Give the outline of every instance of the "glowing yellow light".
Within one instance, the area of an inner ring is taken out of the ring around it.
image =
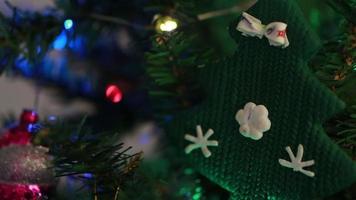
[[[177,22],[172,20],[169,20],[161,24],[160,25],[160,29],[161,31],[170,32],[176,29],[178,26]]]
[[[157,31],[162,32],[171,32],[178,28],[178,21],[175,19],[169,16],[156,16],[155,18],[156,27]]]

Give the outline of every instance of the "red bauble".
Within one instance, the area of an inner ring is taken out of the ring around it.
[[[31,110],[24,110],[21,115],[19,123],[14,127],[9,129],[0,139],[0,148],[13,144],[25,145],[30,143],[31,139],[31,134],[29,130],[29,126],[38,122],[39,117],[38,117],[37,113]]]
[[[0,138],[0,148],[7,146],[12,144],[25,145],[30,143],[31,137],[30,133],[23,131],[18,130],[14,129],[16,130],[10,130],[6,133]]]
[[[34,124],[38,122],[39,118],[37,113],[31,110],[24,110],[21,115],[20,120],[20,125],[25,125],[25,126],[30,124]]]
[[[28,110],[24,110],[21,115],[19,123],[15,127],[11,128],[5,133],[3,135],[0,139],[0,148],[11,145],[26,145],[30,144],[31,140],[31,134],[29,130],[29,126],[38,122],[39,117],[34,111]],[[0,200],[37,200],[42,195],[40,189],[38,185],[13,184],[1,183],[0,179]],[[20,159],[19,162],[23,162]]]
[[[21,185],[15,184],[17,185],[4,184],[0,184],[0,190],[1,200],[38,200],[42,195],[40,189],[37,185]]]
[[[116,85],[112,84],[113,85],[108,85],[106,88],[106,92],[105,92],[107,99],[114,103],[118,103],[122,100],[123,94],[120,88]]]

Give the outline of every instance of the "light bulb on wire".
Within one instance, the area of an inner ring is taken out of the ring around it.
[[[169,16],[166,16],[156,15],[154,18],[155,25],[158,32],[171,32],[177,29],[179,25],[178,20],[173,18]]]
[[[74,23],[72,19],[66,19],[63,24],[64,24],[64,28],[67,30],[69,30],[73,27]]]
[[[106,87],[105,95],[106,93],[106,98],[113,103],[118,103],[122,100],[123,96],[123,94],[121,90],[118,86],[114,84],[111,84]]]
[[[166,32],[170,32],[176,29],[178,26],[177,22],[173,20],[168,20],[164,22],[165,23],[160,24],[160,30]]]

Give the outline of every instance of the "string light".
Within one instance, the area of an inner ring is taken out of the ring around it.
[[[67,36],[65,32],[66,31],[62,31],[60,35],[59,34],[55,40],[54,40],[53,44],[53,48],[59,50],[64,49],[67,43]]]
[[[122,99],[123,95],[121,90],[117,85],[111,84],[106,87],[106,95],[107,99],[111,101],[113,103],[119,103]]]
[[[178,25],[178,20],[175,19],[169,16],[162,16],[158,15],[154,17],[154,20],[156,24],[156,30],[159,32],[171,32],[177,29],[179,24]]]
[[[73,26],[74,25],[73,20],[69,19],[66,19],[64,22],[64,28],[67,30],[71,29]]]
[[[176,22],[172,20],[168,20],[164,23],[160,24],[160,29],[161,31],[170,32],[176,29],[178,26],[177,22]]]

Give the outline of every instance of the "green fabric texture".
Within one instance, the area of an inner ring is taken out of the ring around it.
[[[235,29],[237,22],[231,33],[238,43],[238,47],[235,55],[220,62],[203,68],[197,77],[205,88],[208,96],[203,103],[189,110],[178,114],[168,127],[168,132],[182,151],[190,143],[183,138],[185,134],[196,135],[196,125],[201,125],[204,133],[210,128],[216,132],[208,139],[219,141],[219,147],[208,147],[212,154],[210,158],[205,158],[200,149],[195,150],[186,156],[190,163],[202,174],[232,193],[231,199],[235,200],[252,199],[256,200],[263,199],[311,199],[330,195],[350,185],[356,181],[356,167],[352,160],[325,134],[321,125],[324,121],[343,109],[344,105],[336,96],[319,82],[309,70],[307,62],[319,48],[319,42],[308,26],[296,2],[289,0],[260,0],[247,12],[259,19],[265,24],[275,21],[288,23],[287,34],[291,45],[285,49],[270,46],[266,38],[260,39],[256,37],[244,37]],[[272,125],[270,130],[264,133],[262,139],[256,141],[242,136],[239,132],[239,125],[235,118],[236,112],[249,102],[253,102],[267,107]],[[304,169],[315,172],[315,177],[310,177],[280,165],[278,159],[291,160],[284,147],[289,146],[296,155],[298,144],[302,144],[304,148],[303,161],[315,159],[315,164]]]

